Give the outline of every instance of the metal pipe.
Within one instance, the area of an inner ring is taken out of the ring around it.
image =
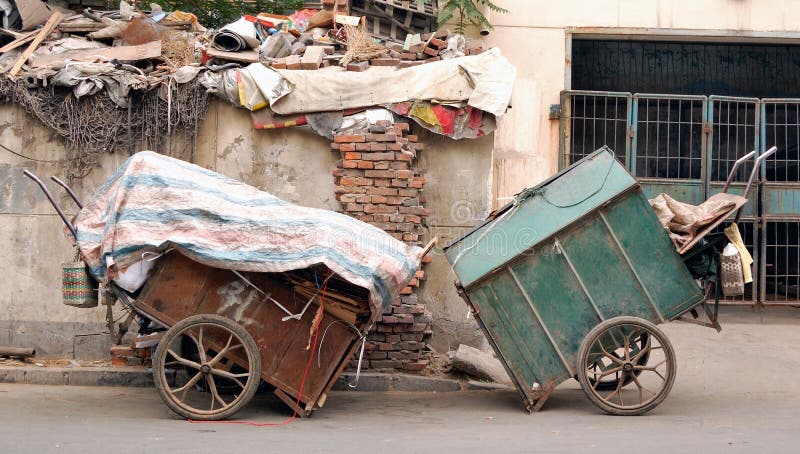
[[[27,357],[34,356],[36,352],[34,348],[14,347],[0,346],[0,356],[15,357]]]
[[[77,236],[76,231],[74,227],[69,221],[66,216],[60,208],[52,195],[45,185],[38,177],[28,170],[24,170],[23,173],[30,178],[36,182],[42,190],[56,211],[71,233],[74,239],[77,241]]]
[[[83,205],[77,197],[73,190],[64,182],[55,176],[51,176],[51,180],[57,184],[64,188],[74,201],[79,208],[79,209],[83,209]]]
[[[751,189],[757,173],[759,172],[762,162],[777,151],[777,147],[773,146],[764,153],[758,157],[755,161],[754,167],[749,178],[747,185],[743,194],[744,197],[747,198]],[[738,223],[742,215],[744,209],[743,205],[737,212],[734,222]]]
[[[723,188],[722,192],[726,193],[732,181],[739,166],[746,161],[756,154],[755,149],[741,158],[736,160],[731,170]]]

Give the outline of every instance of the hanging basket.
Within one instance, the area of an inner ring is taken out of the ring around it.
[[[98,306],[98,293],[94,279],[87,272],[85,263],[81,261],[62,263],[62,296],[63,304],[74,307],[83,308],[89,308]]]

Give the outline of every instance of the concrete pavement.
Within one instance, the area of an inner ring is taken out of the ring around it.
[[[258,452],[436,453],[509,452],[619,452],[623,450],[662,453],[795,453],[800,439],[800,350],[795,348],[800,337],[800,321],[794,311],[759,322],[759,314],[723,319],[723,332],[677,323],[662,326],[677,349],[678,376],[671,394],[662,405],[644,417],[608,417],[593,407],[573,380],[559,387],[539,414],[526,415],[515,392],[502,390],[432,393],[376,392],[332,392],[325,407],[312,417],[281,427],[259,427],[223,424],[192,424],[171,415],[152,389],[111,387],[51,386],[0,384],[0,451],[12,453],[45,452],[107,453]],[[237,421],[280,422],[289,415],[277,400],[265,394],[238,415]]]

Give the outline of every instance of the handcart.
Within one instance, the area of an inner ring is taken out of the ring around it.
[[[112,280],[99,293],[107,293],[109,332],[118,344],[132,320],[138,324],[138,335],[134,341],[140,346],[153,346],[152,364],[155,387],[168,408],[187,419],[216,420],[229,418],[249,402],[264,381],[274,389],[274,393],[300,416],[305,416],[324,405],[328,392],[360,347],[362,355],[366,332],[376,318],[374,309],[369,305],[369,290],[350,282],[320,263],[286,272],[247,272],[208,266],[191,259],[184,254],[167,250],[150,256],[159,258],[143,287],[130,293]],[[26,170],[25,174],[39,185],[76,240],[80,234],[58,205],[49,190],[39,178]],[[131,315],[116,329],[110,308],[114,300],[119,300]],[[69,186],[53,176],[53,181],[64,187],[80,209],[84,207]]]
[[[457,277],[456,286],[518,390],[528,411],[538,411],[557,385],[574,376],[590,400],[603,411],[616,415],[639,415],[657,407],[667,396],[675,381],[676,363],[674,348],[656,324],[678,319],[720,329],[717,319],[719,300],[718,280],[704,280],[702,289],[686,265],[704,254],[714,254],[725,235],[709,233],[737,211],[737,221],[762,161],[775,152],[775,147],[757,158],[743,197],[678,252],[635,179],[616,159],[612,151],[604,147],[535,187],[520,192],[512,203],[494,212],[486,222],[444,248]],[[735,163],[722,193],[727,193],[738,167],[756,154],[752,152]]]

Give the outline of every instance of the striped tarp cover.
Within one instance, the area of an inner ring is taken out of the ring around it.
[[[193,164],[148,151],[142,151],[129,158],[96,192],[80,212],[75,221],[82,258],[99,281],[106,282],[109,275],[140,260],[143,251],[163,251],[171,247],[196,261],[213,267],[255,272],[281,272],[323,264],[348,281],[369,290],[373,318],[378,317],[419,268],[421,248],[405,245],[378,228],[340,213],[294,205],[246,184]]]

